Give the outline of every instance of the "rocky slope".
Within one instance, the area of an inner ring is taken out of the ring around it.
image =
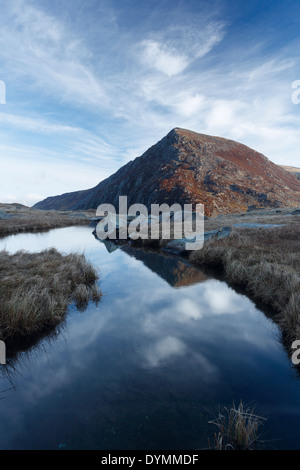
[[[111,176],[92,189],[64,194],[60,196],[50,197],[38,203],[34,207],[40,209],[55,209],[72,210],[95,209],[102,203],[111,203],[118,209],[118,196],[128,195],[128,205],[135,203],[144,203],[150,211],[150,205],[154,203],[204,203],[207,216],[241,212],[253,207],[279,207],[300,205],[300,183],[295,176],[270,161],[263,155],[242,144],[228,139],[200,134],[187,130],[175,128],[156,144],[147,150],[143,155],[128,163]]]

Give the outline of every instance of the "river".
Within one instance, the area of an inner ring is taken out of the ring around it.
[[[126,251],[105,245],[94,238],[91,227],[70,227],[37,234],[17,234],[0,240],[0,248],[13,253],[20,249],[35,252],[52,246],[65,253],[82,251],[100,273],[99,285],[104,295],[98,305],[91,303],[84,312],[79,312],[72,304],[64,323],[55,335],[46,336],[30,348],[19,351],[10,364],[0,366],[0,449],[199,449],[206,448],[216,429],[214,425],[208,423],[219,409],[241,400],[255,407],[255,412],[268,418],[261,430],[265,448],[300,449],[298,434],[300,418],[300,380],[280,341],[280,335],[276,325],[254,306],[252,301],[228,287],[226,283],[210,277],[179,259],[132,249]]]

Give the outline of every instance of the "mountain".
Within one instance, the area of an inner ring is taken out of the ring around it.
[[[300,168],[295,167],[291,166],[280,165],[281,167],[282,168],[287,171],[291,173],[299,180],[300,180]]]
[[[118,211],[118,196],[123,195],[128,196],[128,205],[139,203],[145,204],[149,210],[152,203],[194,203],[204,203],[207,216],[230,213],[243,212],[252,207],[300,206],[300,182],[292,175],[260,153],[240,143],[223,138],[196,133],[185,129],[175,128],[156,144],[151,147],[141,156],[129,162],[112,175],[91,189],[50,197],[36,204],[33,208],[42,209],[77,210],[96,209],[101,203],[111,203]]]

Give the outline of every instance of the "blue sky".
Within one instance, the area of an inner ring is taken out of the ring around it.
[[[130,160],[141,154],[176,126],[198,132],[226,137],[243,143],[263,153],[275,163],[300,166],[300,106],[292,103],[292,83],[300,78],[300,1],[180,0],[84,0],[0,0],[0,80],[6,84],[6,104],[0,104],[0,202],[19,202],[31,205],[47,196],[92,187]]]

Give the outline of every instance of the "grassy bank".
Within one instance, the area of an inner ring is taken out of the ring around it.
[[[279,325],[286,341],[290,342],[300,338],[300,254],[299,246],[300,234],[300,224],[268,229],[233,229],[229,237],[221,240],[210,239],[201,250],[191,252],[190,261],[197,265],[212,265],[222,269],[226,281],[233,286],[239,287],[251,298],[271,307],[274,313],[272,317]]]
[[[70,217],[58,216],[53,215],[51,216],[34,216],[29,219],[22,218],[22,217],[11,220],[0,220],[0,237],[6,236],[18,233],[27,232],[39,232],[46,231],[51,229],[71,226],[78,225],[89,225],[89,220],[80,218],[76,218],[72,219]]]
[[[63,319],[70,304],[74,301],[79,309],[85,308],[89,300],[99,301],[101,296],[96,283],[98,276],[93,267],[88,263],[83,255],[74,254],[62,255],[53,248],[39,253],[33,253],[21,252],[11,255],[4,251],[0,251],[0,297],[1,301],[0,312],[0,339],[5,340],[9,338],[27,336],[36,334],[45,328],[58,325]]]
[[[33,209],[19,204],[0,204],[0,237],[7,236],[13,234],[25,232],[38,232],[63,227],[78,225],[90,225],[90,218],[94,216],[95,211],[46,211]]]

